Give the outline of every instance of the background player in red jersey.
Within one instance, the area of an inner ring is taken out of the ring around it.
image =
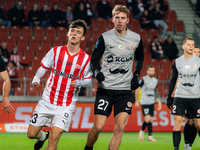
[[[58,142],[63,132],[68,132],[72,119],[75,108],[75,104],[78,98],[78,94],[81,86],[86,86],[90,85],[91,81],[92,73],[90,70],[90,56],[85,53],[80,47],[80,43],[85,39],[85,35],[87,31],[87,24],[82,20],[75,20],[69,27],[69,31],[67,35],[68,39],[68,43],[64,46],[60,46],[52,48],[41,61],[41,66],[38,70],[32,82],[34,86],[40,86],[40,79],[45,73],[49,69],[51,69],[51,73],[47,80],[46,86],[43,93],[42,98],[38,103],[33,113],[29,126],[27,136],[31,139],[37,139],[34,146],[34,150],[39,150],[44,144],[45,140],[49,138],[49,141],[46,150],[53,150],[57,149]],[[46,133],[41,130],[43,126],[51,126],[52,126],[51,132],[47,131]]]

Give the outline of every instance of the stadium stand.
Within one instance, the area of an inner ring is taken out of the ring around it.
[[[34,76],[36,70],[40,66],[40,62],[43,57],[53,46],[65,45],[67,41],[66,35],[67,36],[68,29],[61,27],[57,26],[56,28],[51,27],[47,27],[44,29],[40,26],[32,28],[28,26],[19,27],[13,26],[9,29],[5,26],[0,26],[0,41],[6,41],[8,49],[10,52],[16,45],[22,57],[22,63],[27,65],[23,70],[18,70],[18,74],[19,78],[24,78],[22,77],[31,78]],[[151,59],[150,46],[151,41],[154,36],[159,36],[159,31],[154,29],[141,29],[139,20],[133,18],[131,12],[130,17],[130,22],[128,28],[140,34],[143,40],[144,48],[144,54],[145,56],[144,65],[140,75],[145,75],[146,73],[147,65],[152,64],[155,68],[158,73],[160,73],[155,76],[158,77],[159,81],[165,81],[165,83],[160,82],[158,87],[161,95],[166,97],[166,90],[168,86],[169,79],[171,75],[171,69],[173,61],[174,60],[170,61],[166,59],[162,59],[159,61],[155,59]],[[92,51],[91,49],[102,32],[106,31],[113,28],[112,18],[106,20],[99,17],[95,19],[91,18],[91,27],[87,32],[85,41],[81,43],[81,48],[87,53],[91,55]],[[72,4],[73,9],[78,0],[20,0],[22,3],[26,18],[27,20],[28,13],[34,4],[38,4],[40,10],[44,5],[48,5],[50,11],[54,3],[58,3],[61,11],[64,11],[67,4]],[[167,34],[184,34],[184,22],[181,20],[177,20],[176,10],[169,10],[165,12],[165,21],[168,26]],[[15,0],[1,0],[2,5],[2,9],[6,12],[11,8],[12,8],[17,1]],[[126,0],[107,0],[113,8],[117,4],[121,4],[126,5]],[[30,86],[26,94],[30,96],[33,95],[40,95],[42,90],[34,90],[34,92]],[[18,87],[15,88],[15,95],[23,95],[23,83],[21,82]],[[97,84],[95,79],[92,84],[92,95],[94,96],[96,92]],[[95,9],[98,0],[90,0],[92,7],[94,11],[93,12],[97,13]],[[169,2],[166,0],[164,2],[165,5],[169,6]],[[45,75],[46,76],[42,78],[47,78],[49,76]],[[44,88],[45,83],[43,83]],[[30,70],[28,69],[33,68]]]

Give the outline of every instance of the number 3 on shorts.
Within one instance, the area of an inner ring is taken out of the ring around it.
[[[105,111],[109,103],[109,102],[102,99],[100,99],[99,102],[97,109],[102,110],[104,110]]]
[[[34,113],[30,121],[30,122],[35,123],[36,123],[38,116],[39,115],[35,113],[35,115]]]

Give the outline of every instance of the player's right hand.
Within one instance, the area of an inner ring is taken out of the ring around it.
[[[171,111],[173,103],[173,98],[169,96],[168,98],[167,96],[167,106]]]
[[[32,85],[35,86],[39,86],[41,84],[37,82],[33,82]]]
[[[137,100],[135,103],[135,107],[138,108],[139,108],[139,102]]]
[[[105,77],[102,72],[98,72],[96,75],[96,79],[100,82],[104,81],[105,79]]]

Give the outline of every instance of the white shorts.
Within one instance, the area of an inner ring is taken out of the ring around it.
[[[60,128],[68,132],[73,116],[73,111],[74,113],[75,108],[64,106],[57,106],[47,102],[44,100],[40,100],[35,108],[35,109],[31,118],[29,124],[35,126],[49,126],[47,127],[53,126],[51,127],[55,126]],[[51,119],[52,121],[52,126],[51,123]]]

